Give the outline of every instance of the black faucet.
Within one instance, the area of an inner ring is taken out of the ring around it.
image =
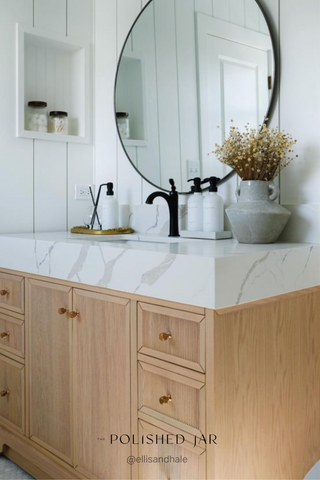
[[[171,186],[171,192],[168,194],[160,191],[152,193],[146,200],[146,204],[152,205],[155,198],[160,197],[165,199],[167,203],[169,208],[170,224],[169,237],[180,237],[179,232],[179,220],[178,222],[179,208],[178,193],[176,190],[174,179],[170,179],[169,182]]]

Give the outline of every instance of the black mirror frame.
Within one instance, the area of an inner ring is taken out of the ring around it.
[[[273,115],[278,93],[279,73],[279,58],[276,39],[276,35],[273,31],[270,20],[261,4],[261,0],[255,0],[265,20],[269,30],[273,50],[274,68],[274,79],[272,93],[265,119],[265,124],[268,125]],[[160,191],[171,192],[170,191],[156,185],[144,176],[138,169],[131,160],[124,145],[119,129],[116,116],[116,97],[117,83],[120,67],[120,63],[128,40],[136,24],[144,12],[154,0],[149,0],[148,2],[141,11],[134,22],[128,34],[122,47],[117,66],[114,87],[114,115],[118,136],[124,151],[129,161],[138,174],[148,183]],[[220,186],[237,174],[233,171],[232,171],[219,181],[218,186]],[[179,192],[180,195],[188,195],[192,192]],[[207,191],[208,189],[203,190]]]

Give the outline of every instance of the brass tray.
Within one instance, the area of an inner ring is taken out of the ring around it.
[[[70,232],[74,234],[98,235],[118,235],[131,234],[135,231],[131,228],[121,228],[106,230],[92,230],[89,228],[85,226],[77,226],[72,228],[71,228]]]

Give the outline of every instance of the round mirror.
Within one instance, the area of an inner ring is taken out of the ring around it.
[[[141,176],[156,187],[165,190],[169,190],[169,178],[173,178],[180,193],[190,192],[190,178],[215,176],[225,180],[232,172],[217,160],[213,152],[216,143],[221,143],[228,134],[231,124],[243,129],[248,122],[252,128],[258,128],[269,114],[275,93],[276,66],[274,44],[266,18],[257,1],[195,0],[151,0],[137,19],[126,40],[118,66],[115,90],[115,112],[119,135],[124,149],[129,159]]]

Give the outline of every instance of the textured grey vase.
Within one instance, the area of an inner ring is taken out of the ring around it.
[[[263,181],[242,181],[236,192],[238,203],[233,205],[226,210],[227,215],[229,219],[235,236],[239,243],[254,244],[267,244],[276,242],[291,216],[291,212],[280,205],[274,202],[279,196],[279,188],[271,182]]]

